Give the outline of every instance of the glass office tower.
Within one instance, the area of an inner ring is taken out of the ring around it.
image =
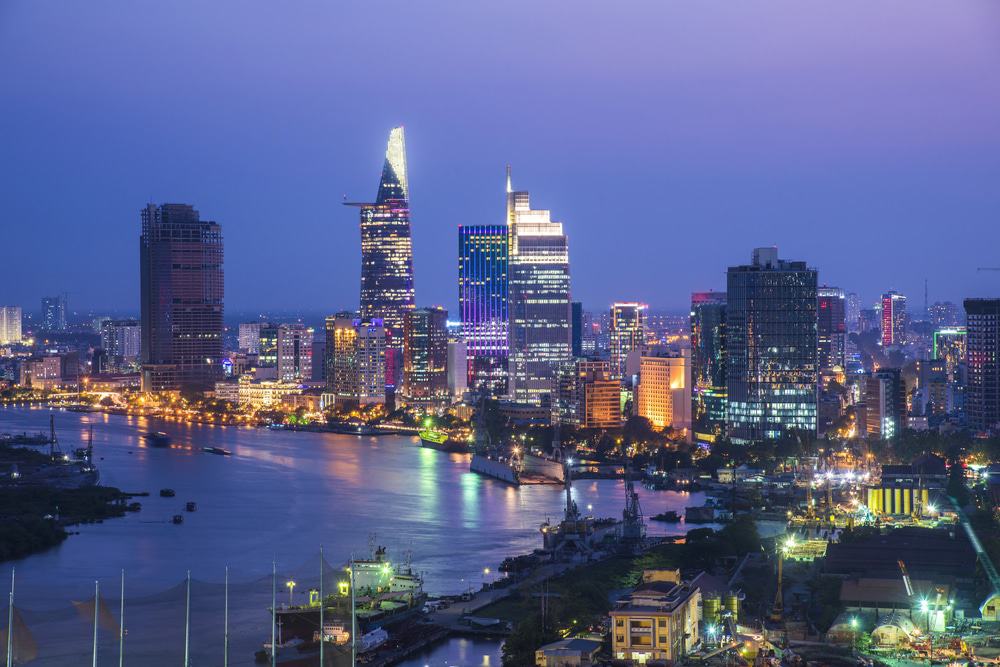
[[[509,281],[508,225],[473,225],[459,227],[459,301],[463,338],[467,347],[468,368],[467,375],[469,387],[496,395],[507,394],[508,356],[508,315]]]
[[[727,276],[727,307],[726,318],[727,434],[734,443],[748,443],[765,439],[777,439],[790,432],[801,432],[815,436],[817,428],[818,337],[817,332],[817,272],[802,262],[779,260],[776,247],[755,249],[751,265],[730,267]]]
[[[690,325],[692,400],[691,413],[695,438],[701,441],[713,442],[724,433],[725,426],[727,397],[726,388],[726,293],[710,291],[693,293],[691,300]]]

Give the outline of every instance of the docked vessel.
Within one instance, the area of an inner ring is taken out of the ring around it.
[[[470,465],[470,471],[516,486],[520,484],[521,463],[520,450],[515,446],[507,450],[501,447],[494,446],[485,424],[486,398],[484,397],[481,401],[476,413],[474,429],[474,450]]]
[[[169,435],[163,432],[148,432],[142,436],[147,445],[154,447],[168,447],[171,441]]]
[[[202,450],[203,452],[217,455],[226,456],[231,456],[232,452],[223,448],[217,447],[203,447]]]
[[[451,438],[446,432],[430,428],[419,431],[419,435],[421,446],[446,452],[461,453],[468,453],[470,450],[469,443]]]
[[[333,593],[325,595],[321,602],[318,590],[310,590],[308,604],[278,607],[274,612],[279,633],[274,650],[276,664],[285,667],[318,664],[320,641],[324,642],[324,665],[350,665],[352,650],[359,655],[376,651],[399,628],[404,627],[418,615],[426,600],[422,579],[407,562],[397,565],[390,561],[384,547],[375,547],[373,542],[369,558],[354,560],[344,568],[344,572],[337,582],[330,582]],[[269,662],[273,652],[268,641],[257,654],[258,661]],[[352,605],[354,612],[357,640],[351,645]],[[323,633],[320,632],[320,613],[322,603]]]

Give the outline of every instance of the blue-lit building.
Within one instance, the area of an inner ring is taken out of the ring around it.
[[[803,262],[778,259],[777,247],[754,249],[751,265],[729,267],[727,276],[726,344],[727,434],[734,443],[747,443],[768,439],[777,439],[788,433],[816,435],[818,362],[817,273]]]
[[[711,291],[692,293],[690,319],[692,424],[696,440],[713,442],[724,433],[725,428],[727,396],[726,391],[726,293]]]
[[[477,390],[484,389],[492,394],[502,395],[507,393],[508,357],[508,294],[509,242],[507,225],[472,225],[459,227],[458,235],[459,279],[459,300],[463,338],[467,346],[469,387]]]

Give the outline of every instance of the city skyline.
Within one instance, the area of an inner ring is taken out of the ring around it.
[[[624,297],[682,313],[691,292],[722,288],[716,268],[742,261],[747,247],[775,244],[821,270],[820,281],[861,293],[865,303],[894,288],[920,305],[926,277],[932,302],[993,293],[997,275],[976,273],[976,267],[994,265],[998,129],[997,41],[984,29],[997,9],[975,4],[946,7],[909,2],[905,24],[896,23],[899,6],[844,5],[820,11],[758,1],[736,13],[750,23],[738,31],[700,9],[657,5],[609,22],[584,7],[568,18],[554,7],[536,9],[532,26],[516,26],[540,46],[528,56],[498,37],[514,25],[497,10],[393,8],[407,29],[394,44],[367,44],[347,26],[374,23],[372,8],[232,15],[192,5],[153,14],[165,27],[195,24],[206,30],[236,20],[221,36],[219,54],[180,55],[200,32],[175,29],[176,52],[151,53],[131,27],[148,16],[99,3],[55,13],[34,3],[9,3],[4,11],[52,36],[50,51],[0,20],[0,67],[9,83],[0,117],[10,129],[2,190],[12,224],[5,238],[14,247],[50,249],[53,267],[32,283],[5,279],[0,300],[32,310],[39,297],[67,291],[76,307],[136,309],[133,212],[147,202],[188,202],[226,227],[233,258],[227,278],[230,309],[267,309],[286,305],[332,312],[354,303],[358,272],[355,214],[338,205],[344,196],[368,198],[386,128],[403,123],[408,129],[417,304],[454,308],[452,239],[457,225],[503,223],[503,204],[494,196],[507,162],[569,226],[576,270],[573,298],[600,309]],[[81,49],[79,69],[58,69],[81,23],[105,46],[95,54]],[[370,74],[374,64],[407,61],[409,72],[390,93]],[[484,41],[496,48],[474,50],[469,64],[446,74],[447,53]],[[981,241],[969,247],[937,243],[935,230],[948,226]],[[637,35],[619,55],[581,47],[631,33]],[[12,253],[2,275],[8,279],[31,269],[33,253]],[[45,95],[17,64],[27,59],[47,74]],[[295,268],[270,281],[257,280],[260,261]],[[97,197],[104,205],[82,225],[76,201]],[[755,36],[769,20],[785,25],[763,46]],[[158,94],[170,84],[190,91],[200,103]],[[109,261],[79,262],[76,249],[94,247]],[[907,262],[884,262],[883,237]],[[726,50],[702,39],[717,30],[726,35]],[[351,109],[346,92],[366,99],[363,110]],[[673,260],[661,267],[656,255],[667,247]],[[934,257],[934,266],[920,266],[919,257]],[[467,29],[441,32],[460,20]],[[858,10],[868,21],[856,32]],[[515,80],[522,94],[506,95]],[[660,204],[650,215],[650,192]],[[136,63],[119,72],[117,61]]]

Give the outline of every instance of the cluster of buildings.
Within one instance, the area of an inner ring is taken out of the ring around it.
[[[802,261],[782,260],[774,247],[754,249],[750,263],[728,268],[725,290],[693,293],[688,321],[670,323],[641,302],[623,301],[596,315],[572,300],[568,235],[548,210],[534,208],[528,192],[514,189],[508,167],[505,218],[502,224],[458,226],[458,315],[452,322],[442,307],[416,308],[404,129],[393,128],[374,203],[348,203],[360,211],[361,274],[359,309],[329,316],[320,332],[299,322],[255,322],[240,324],[238,350],[225,349],[222,227],[185,204],[148,205],[141,211],[139,320],[102,318],[91,333],[97,337],[73,345],[64,296],[44,298],[37,330],[45,333],[8,378],[40,386],[75,383],[82,374],[103,377],[140,373],[143,391],[214,391],[221,396],[237,395],[240,377],[274,389],[325,394],[324,404],[446,406],[471,393],[502,398],[509,408],[581,428],[613,429],[633,415],[687,438],[709,443],[722,436],[736,443],[824,433],[891,439],[907,428],[968,428],[985,434],[1000,427],[1000,299],[967,299],[964,318],[951,302],[926,305],[923,319],[911,318],[906,296],[889,290],[867,309],[856,294],[820,284],[817,271]],[[0,310],[0,347],[11,351],[23,340],[21,309],[3,306]],[[58,378],[50,356],[61,356]],[[70,351],[84,359],[75,369]]]

